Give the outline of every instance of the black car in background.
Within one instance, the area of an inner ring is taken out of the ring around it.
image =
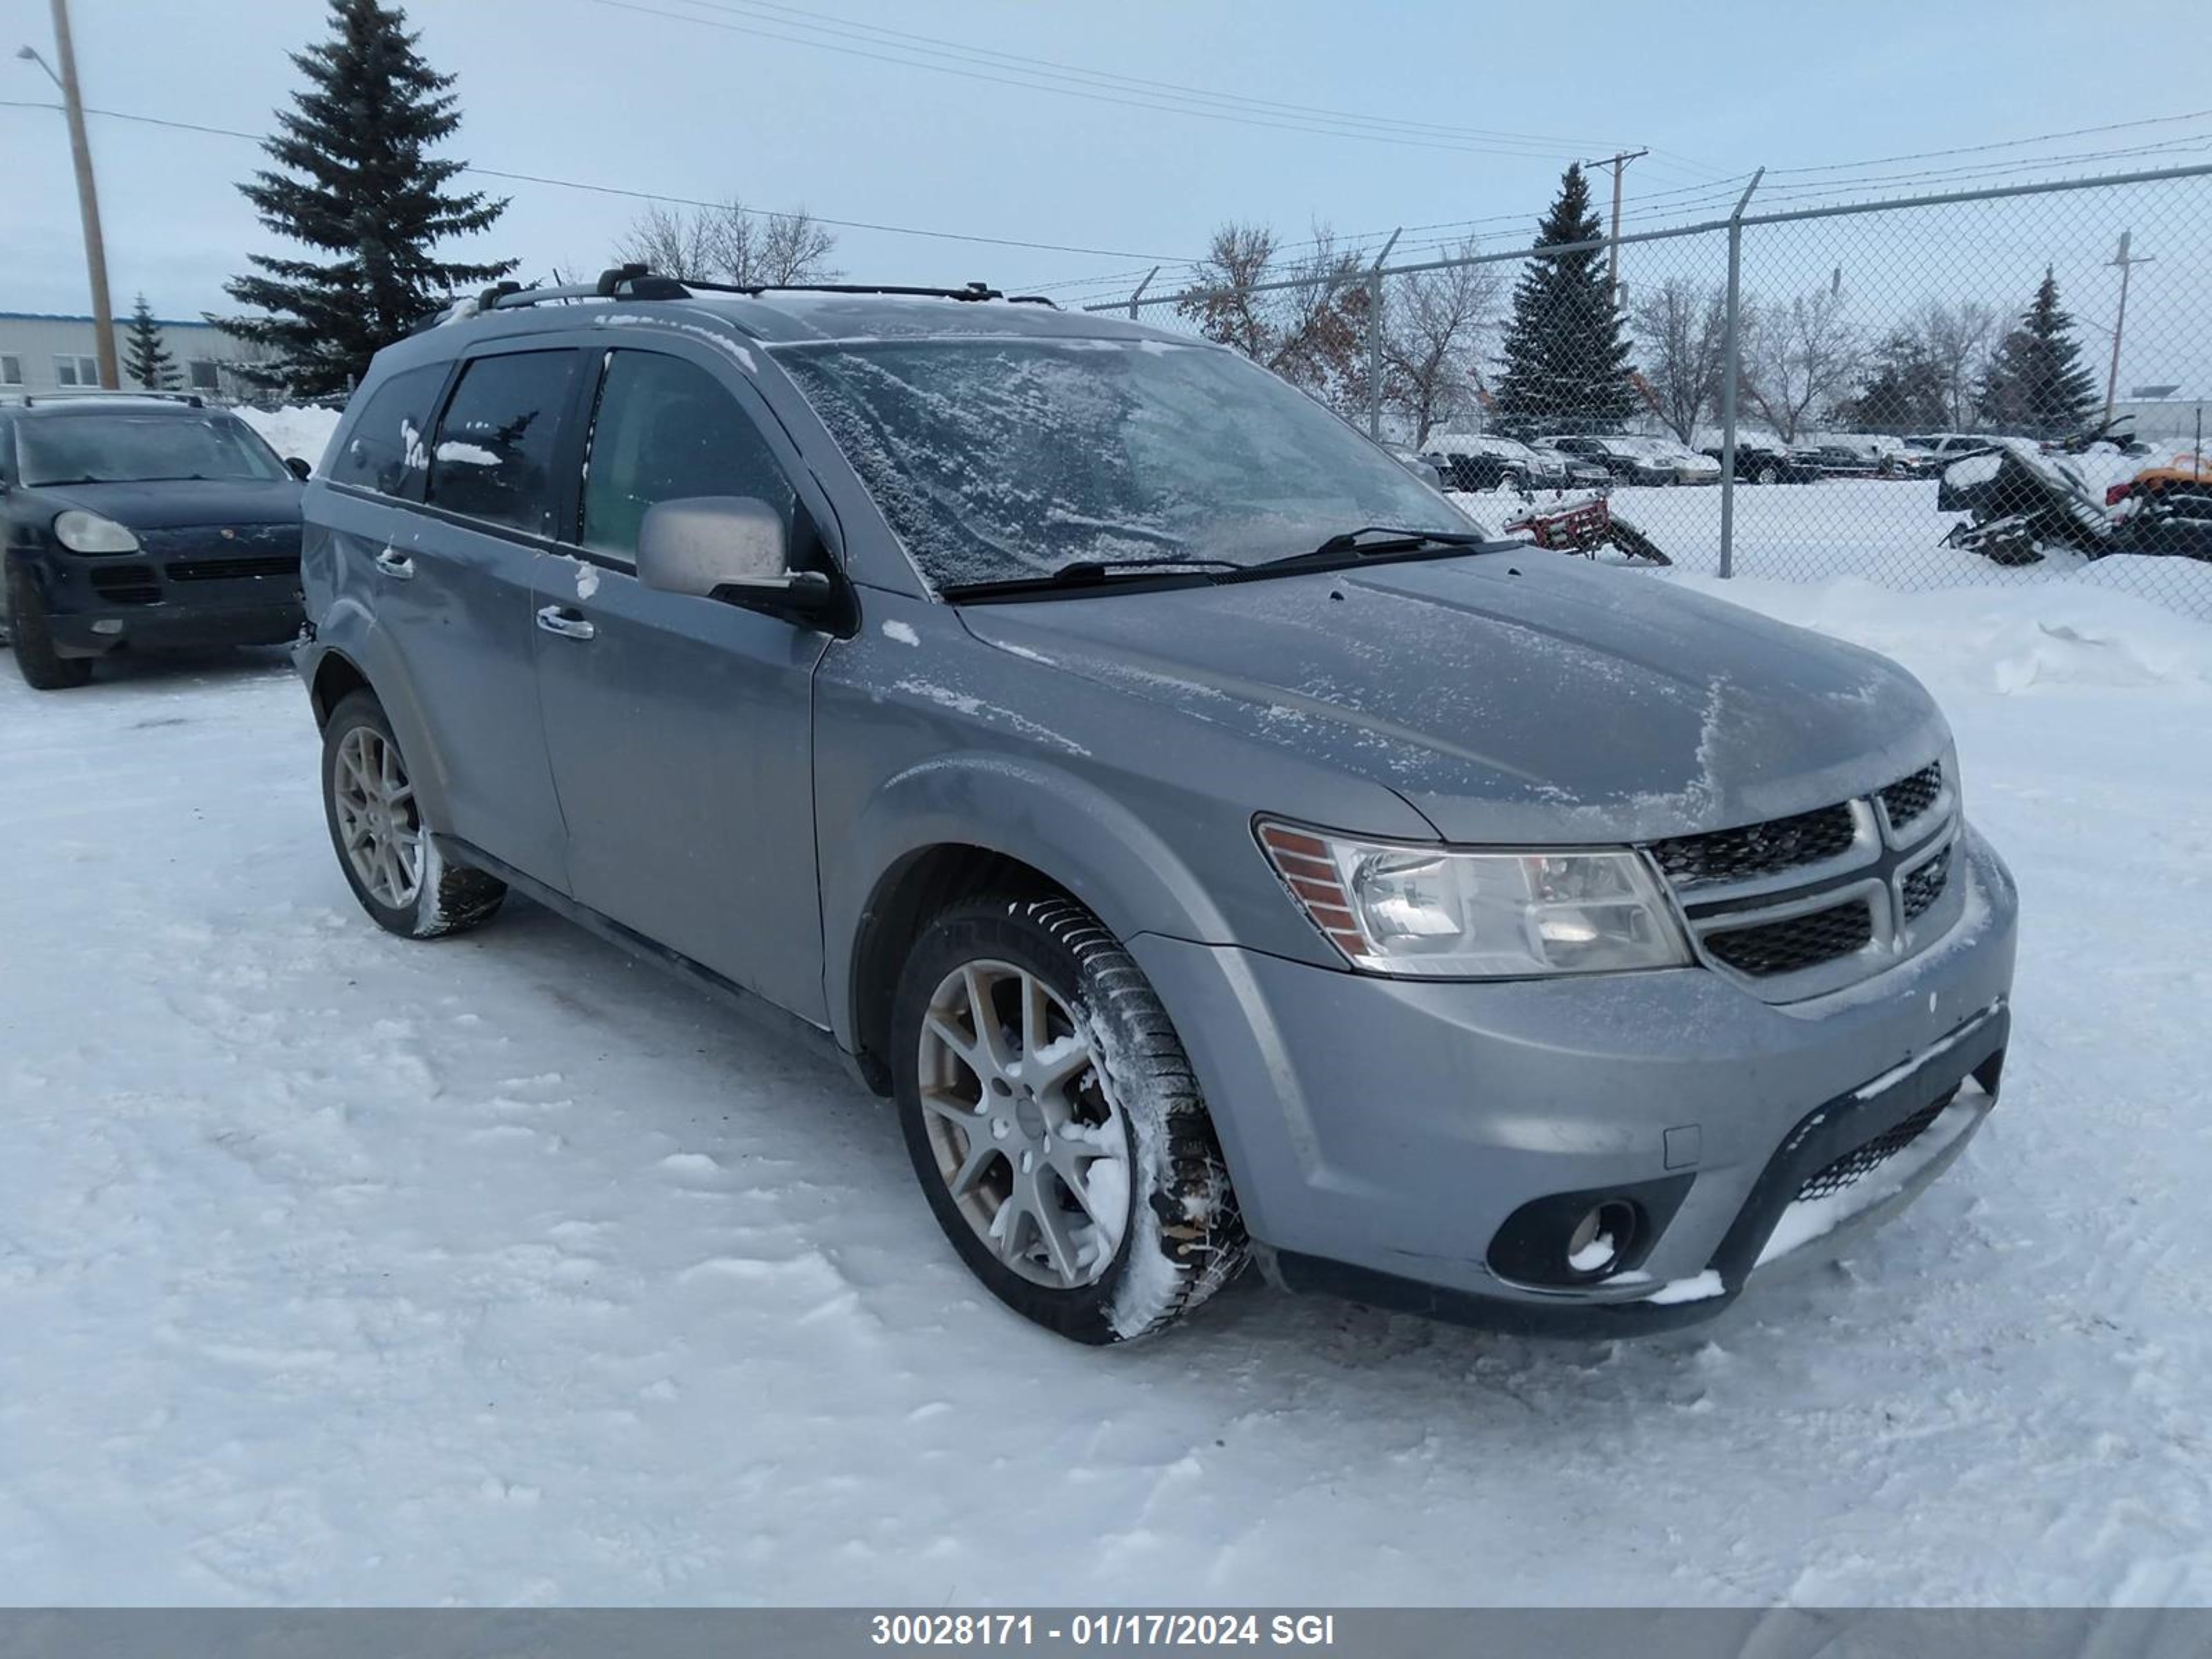
[[[1739,482],[1765,484],[1814,483],[1826,476],[1820,462],[1808,451],[1773,441],[1746,441],[1739,437],[1735,453],[1735,477]],[[1702,453],[1725,466],[1725,453],[1722,446],[1706,447]]]
[[[303,616],[299,584],[301,481],[311,469],[306,461],[282,459],[246,422],[191,396],[81,393],[33,396],[0,407],[0,616],[24,680],[42,691],[84,684],[94,659],[113,650],[284,642],[297,635]]]

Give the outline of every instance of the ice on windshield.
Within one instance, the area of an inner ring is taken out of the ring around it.
[[[160,415],[71,416],[17,423],[17,442],[22,483],[30,487],[78,483],[199,479],[277,480],[291,476],[271,450],[240,422],[225,414],[194,418],[165,412]]]
[[[1225,349],[1154,342],[981,337],[789,346],[778,353],[847,454],[919,568],[936,587],[1042,576],[1075,562],[1210,560],[1249,564],[1307,550],[1336,532],[1374,524],[1467,534],[1467,518],[1395,460],[1315,401]]]

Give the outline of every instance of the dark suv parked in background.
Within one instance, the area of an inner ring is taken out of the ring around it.
[[[25,681],[39,690],[83,684],[94,659],[113,649],[284,642],[296,635],[302,618],[299,586],[300,499],[307,462],[283,460],[240,419],[188,396],[69,393],[36,396],[0,407],[0,610]]]
[[[2001,860],[1968,825],[1948,728],[1918,683],[1881,656],[1667,584],[1497,539],[1334,413],[1223,345],[992,294],[708,289],[628,270],[587,289],[506,294],[380,353],[307,491],[302,672],[323,735],[322,798],[339,869],[379,926],[417,939],[477,926],[516,890],[714,990],[774,1007],[894,1100],[915,1175],[953,1249],[1012,1308],[1064,1335],[1107,1343],[1171,1324],[1255,1256],[1281,1284],[1510,1328],[1624,1334],[1717,1313],[1771,1259],[1893,1212],[1955,1157],[1992,1107],[2007,1037],[2016,903]]]

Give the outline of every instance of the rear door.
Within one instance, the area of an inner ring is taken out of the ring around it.
[[[415,531],[371,555],[380,592],[379,614],[401,648],[442,769],[449,832],[557,890],[566,886],[562,829],[545,747],[536,680],[531,588],[533,559],[552,542],[568,459],[562,436],[584,358],[579,350],[517,348],[485,349],[462,361],[428,443],[422,505],[413,515]]]
[[[552,769],[568,835],[566,858],[574,896],[607,916],[811,1021],[825,1023],[812,786],[812,676],[830,637],[811,627],[708,599],[646,589],[634,574],[643,514],[658,501],[705,495],[757,495],[778,508],[792,532],[794,560],[825,557],[815,527],[828,510],[773,415],[719,355],[671,342],[665,348],[609,350],[595,360],[569,553],[538,556],[533,600],[539,690]]]

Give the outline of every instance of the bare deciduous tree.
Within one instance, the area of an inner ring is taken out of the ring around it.
[[[1862,358],[1862,346],[1840,287],[1831,283],[1783,301],[1746,301],[1741,323],[1740,354],[1742,392],[1784,443],[1795,442],[1810,417],[1822,411],[1851,388]]]
[[[1431,432],[1455,420],[1477,403],[1479,392],[1478,343],[1486,327],[1500,315],[1505,284],[1500,266],[1492,264],[1468,264],[1395,278],[1386,294],[1383,343],[1384,373],[1383,402],[1411,428],[1414,444],[1424,444]],[[1477,246],[1468,240],[1449,257],[1473,258]]]
[[[1954,306],[1930,299],[1918,307],[1906,324],[1932,373],[1941,380],[1949,422],[1954,428],[1966,428],[1974,415],[1978,392],[1996,335],[1999,314],[1996,307],[1970,300]]]
[[[783,213],[761,213],[734,200],[718,208],[696,210],[653,204],[640,216],[613,250],[617,261],[643,263],[656,272],[682,280],[717,281],[744,286],[832,281],[840,274],[829,264],[837,243],[835,233],[801,208]]]
[[[1352,407],[1363,397],[1365,377],[1363,345],[1367,297],[1358,255],[1338,250],[1328,228],[1321,226],[1300,258],[1285,260],[1271,228],[1231,222],[1217,229],[1207,256],[1192,274],[1193,294],[1177,307],[1208,338],[1226,343],[1341,410]]]
[[[1683,444],[1693,445],[1697,428],[1722,392],[1725,371],[1726,299],[1722,288],[1675,276],[1645,293],[1635,307],[1633,320],[1644,378],[1662,420]]]

